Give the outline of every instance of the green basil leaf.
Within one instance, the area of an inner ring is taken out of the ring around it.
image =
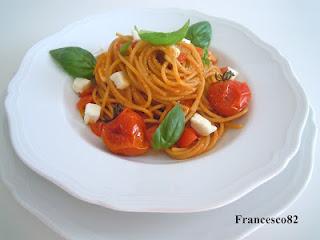
[[[205,49],[203,48],[208,48],[210,44],[212,33],[212,29],[210,23],[206,21],[202,21],[194,24],[190,26],[186,35],[187,40],[188,38],[195,46]]]
[[[61,48],[49,51],[50,54],[63,69],[70,75],[74,77],[92,78],[94,74],[94,69],[96,62],[96,60],[94,56],[88,51],[79,47],[64,47],[66,48]]]
[[[141,39],[154,45],[172,45],[176,43],[181,41],[185,36],[188,30],[190,21],[189,19],[179,30],[172,32],[164,33],[166,32],[153,32],[144,30],[140,30],[136,29]]]
[[[126,55],[129,48],[131,44],[131,41],[127,42],[121,45],[119,50],[121,55],[125,56]]]
[[[170,147],[178,141],[184,129],[185,123],[184,124],[185,119],[183,110],[179,104],[177,104],[166,116],[162,122],[157,129],[152,138],[152,147],[155,149],[165,149]]]

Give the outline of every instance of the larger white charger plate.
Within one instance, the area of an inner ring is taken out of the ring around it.
[[[0,163],[1,173],[3,180],[18,202],[64,238],[79,240],[142,240],[146,239],[161,240],[192,240],[196,239],[209,240],[215,239],[224,240],[241,239],[263,225],[235,224],[235,215],[264,217],[269,216],[277,216],[287,208],[301,193],[311,176],[317,129],[313,117],[311,110],[302,138],[302,143],[298,152],[283,172],[240,199],[224,207],[205,212],[197,213],[166,214],[162,213],[132,213],[120,212],[89,204],[71,196],[50,182],[38,175],[23,164],[14,152],[8,138],[7,123],[3,124],[0,131],[0,135],[5,137],[4,143],[0,145],[0,151],[2,155]]]
[[[17,153],[27,166],[73,195],[88,202],[123,211],[158,212],[193,212],[211,209],[223,206],[239,198],[273,177],[284,169],[298,149],[308,110],[307,100],[288,63],[275,49],[264,42],[243,26],[227,20],[213,17],[190,10],[172,9],[146,9],[142,10],[118,9],[101,15],[93,16],[73,24],[61,31],[41,41],[28,51],[17,73],[9,85],[6,105],[12,142]],[[248,81],[253,93],[253,98],[249,114],[241,120],[246,121],[246,127],[239,131],[229,131],[217,145],[214,150],[197,157],[190,161],[175,162],[163,154],[154,155],[148,154],[135,158],[122,157],[108,153],[103,146],[84,124],[75,108],[77,97],[71,90],[71,80],[53,61],[49,55],[49,50],[70,45],[79,46],[94,52],[102,47],[106,48],[115,36],[115,32],[129,33],[134,25],[148,29],[169,31],[182,25],[188,18],[194,23],[203,20],[209,21],[213,27],[212,47],[218,56],[221,65],[229,64],[240,71],[239,79]]]

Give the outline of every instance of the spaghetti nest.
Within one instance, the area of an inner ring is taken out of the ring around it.
[[[118,35],[118,37],[112,42],[107,51],[98,56],[94,73],[96,81],[96,85],[92,95],[94,102],[102,107],[100,119],[105,120],[112,120],[116,114],[114,106],[117,104],[130,108],[142,114],[147,125],[156,124],[160,124],[168,112],[179,102],[185,114],[186,125],[188,125],[192,116],[197,112],[217,126],[218,130],[208,136],[201,137],[190,148],[181,148],[174,146],[164,151],[171,157],[177,159],[186,159],[203,153],[213,148],[218,140],[224,133],[226,127],[240,127],[240,126],[229,122],[240,117],[249,110],[245,108],[242,112],[227,118],[217,115],[210,109],[208,101],[206,97],[206,93],[210,84],[217,81],[216,76],[221,73],[220,68],[214,64],[204,65],[199,50],[192,44],[181,42],[177,44],[185,58],[178,60],[174,50],[168,46],[155,46],[141,40],[130,45],[127,52],[126,57],[120,54],[119,49],[121,45],[133,40],[131,36]],[[110,79],[111,74],[118,71],[123,71],[127,79],[130,83],[129,87],[123,90],[119,90]]]

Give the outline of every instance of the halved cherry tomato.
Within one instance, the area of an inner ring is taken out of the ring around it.
[[[81,97],[77,103],[77,107],[81,114],[83,115],[85,108],[86,104],[91,103],[93,103],[93,99],[91,95],[86,95],[88,96]]]
[[[146,130],[146,138],[149,142],[150,143],[151,143],[153,135],[157,129],[158,128],[158,124],[154,125],[150,127]]]
[[[178,57],[179,58],[177,58],[180,63],[184,63],[185,62],[187,58],[187,54],[183,52],[181,52]]]
[[[83,91],[83,92],[78,95],[81,97],[85,97],[83,96],[91,95],[95,87],[91,85],[92,86],[90,86]]]
[[[198,137],[194,129],[190,127],[186,127],[183,132],[180,138],[177,143],[178,147],[183,148],[185,148],[189,146],[193,143],[198,139]]]
[[[99,137],[101,137],[103,128],[106,123],[105,123],[102,121],[98,121],[94,123],[89,123],[89,125],[93,133]]]
[[[208,90],[208,97],[209,103],[214,112],[222,116],[227,117],[234,115],[240,112],[247,107],[249,102],[251,98],[251,93],[248,86],[244,81],[243,83],[235,80],[226,80],[228,81],[223,81],[216,83],[211,84]]]
[[[124,155],[130,156],[134,156],[143,154],[148,151],[149,145],[146,139],[145,134],[145,124],[143,118],[137,113],[127,108],[126,107],[115,119],[110,122],[105,124],[102,131],[102,138],[106,146],[111,152]]]

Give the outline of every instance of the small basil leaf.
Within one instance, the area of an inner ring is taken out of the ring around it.
[[[119,50],[121,55],[125,56],[126,55],[129,48],[131,44],[131,41],[127,42],[121,45]]]
[[[210,23],[206,21],[202,21],[194,24],[190,26],[186,35],[186,38],[190,40],[194,45],[201,48],[205,48],[209,47],[211,39],[212,33],[212,29]]]
[[[166,116],[162,122],[157,129],[152,138],[152,147],[155,149],[165,149],[170,147],[178,141],[184,129],[184,123],[185,119],[183,110],[179,104],[177,104]]]
[[[96,62],[96,60],[94,56],[88,51],[79,47],[64,47],[66,48],[61,48],[49,51],[50,54],[59,65],[70,75],[74,77],[92,78],[94,74],[94,69]]]
[[[176,31],[172,32],[164,33],[166,32],[154,32],[143,30],[139,30],[136,28],[141,39],[154,45],[172,45],[176,43],[181,41],[185,36],[188,30],[190,21],[189,19],[181,28]]]

